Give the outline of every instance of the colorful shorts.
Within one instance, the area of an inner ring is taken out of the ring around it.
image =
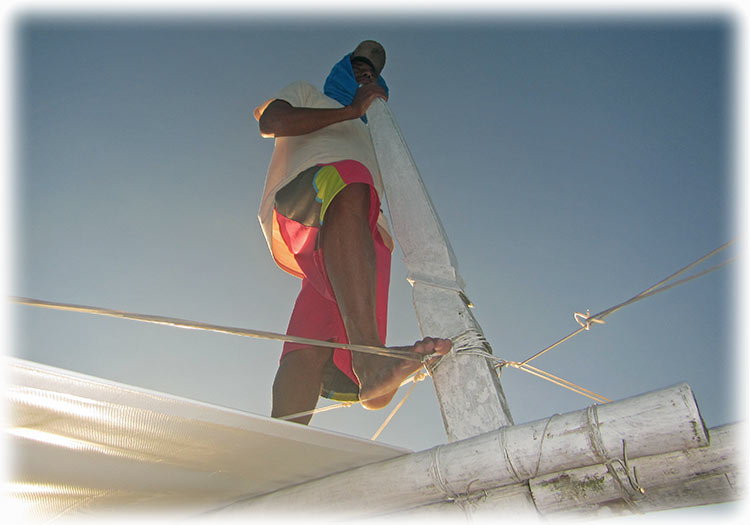
[[[377,275],[377,298],[376,313],[381,342],[385,345],[386,335],[388,293],[390,274],[391,252],[384,242],[377,228],[377,222],[380,211],[380,201],[367,168],[357,161],[346,160],[329,164],[318,165],[304,171],[276,194],[274,211],[283,239],[304,274],[301,290],[292,313],[287,332],[292,335],[341,343],[348,343],[345,327],[327,275],[322,252],[318,245],[318,233],[325,220],[326,210],[337,194],[350,183],[362,183],[370,185],[370,205],[369,224],[375,247]],[[352,369],[351,351],[337,348],[324,373],[322,389],[322,395],[328,398],[345,401],[354,401],[358,399],[358,380]],[[288,342],[284,344],[281,360],[291,352],[310,347],[307,345]]]

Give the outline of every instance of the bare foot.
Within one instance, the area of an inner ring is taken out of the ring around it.
[[[363,407],[372,410],[381,409],[389,403],[395,394],[403,380],[423,366],[421,362],[361,353],[353,352],[353,369],[360,382],[359,398]],[[448,339],[432,338],[428,337],[410,346],[396,348],[396,349],[416,352],[422,355],[429,355],[433,354],[444,355],[451,350],[452,342]]]

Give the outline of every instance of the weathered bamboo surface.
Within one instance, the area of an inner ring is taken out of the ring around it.
[[[434,516],[444,518],[469,516],[492,519],[522,517],[591,519],[644,513],[736,501],[746,496],[746,469],[741,450],[743,424],[735,423],[710,429],[710,446],[701,447],[637,458],[627,462],[630,469],[635,468],[642,493],[630,485],[622,465],[615,463],[616,477],[602,464],[543,475],[522,483],[518,483],[497,489],[474,491],[455,499],[399,511],[394,514],[401,518]]]
[[[622,464],[613,465],[619,478],[612,475],[603,464],[541,476],[530,481],[530,489],[538,510],[543,514],[558,513],[576,514],[581,513],[589,514],[596,509],[605,514],[614,514],[652,511],[722,502],[738,499],[744,490],[744,474],[740,461],[739,444],[740,424],[733,424],[715,428],[710,431],[710,446],[683,450],[632,459],[628,466],[637,472],[638,485],[643,488],[643,494],[630,485]]]
[[[602,464],[557,472],[533,478],[528,481],[494,489],[469,492],[455,499],[399,511],[394,514],[401,518],[434,516],[444,518],[469,516],[490,519],[522,517],[592,519],[636,514],[736,501],[746,496],[746,467],[741,449],[744,425],[736,423],[710,429],[710,445],[628,460],[628,466],[637,472],[638,486],[643,489],[642,493],[631,485],[622,465],[614,463],[615,475]]]
[[[468,307],[464,292],[464,283],[458,272],[457,260],[437,213],[399,127],[387,104],[378,98],[367,111],[368,123],[383,181],[387,203],[396,240],[403,251],[408,280],[412,283],[414,304],[421,332],[424,336],[451,337],[467,333],[482,335],[482,330]],[[449,442],[477,435],[513,423],[497,374],[486,360],[480,356],[457,356],[454,352],[441,361],[441,366],[432,374]],[[489,345],[477,343],[475,349],[491,352]]]
[[[277,512],[339,514],[350,517],[386,514],[446,502],[456,502],[476,494],[483,494],[517,484],[528,485],[529,480],[562,471],[601,464],[622,456],[623,441],[627,442],[628,460],[707,446],[708,436],[689,385],[680,385],[603,405],[593,405],[585,409],[521,425],[507,426],[485,434],[391,460],[366,466],[236,503],[220,510],[222,514]],[[528,502],[528,498],[516,495],[517,501]]]

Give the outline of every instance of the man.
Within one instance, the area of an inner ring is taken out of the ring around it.
[[[333,67],[322,93],[306,82],[297,82],[281,90],[254,111],[262,137],[275,137],[275,145],[258,216],[274,259],[282,269],[302,279],[302,285],[286,333],[318,340],[378,346],[385,344],[391,251],[393,244],[386,219],[380,209],[382,182],[365,118],[368,107],[376,98],[388,99],[388,87],[380,75],[385,63],[385,51],[379,43],[369,40],[361,43]],[[417,361],[286,342],[273,387],[273,418],[313,410],[320,395],[339,400],[358,400],[368,409],[380,409],[390,402],[402,380],[423,366]],[[426,355],[447,353],[451,347],[450,340],[426,338],[411,346],[398,348]],[[308,424],[310,415],[294,418],[296,422]]]

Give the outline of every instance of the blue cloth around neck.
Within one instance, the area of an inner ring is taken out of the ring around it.
[[[341,103],[342,105],[347,106],[351,103],[359,86],[356,82],[350,58],[351,52],[334,65],[325,82],[324,87],[324,94]],[[385,89],[387,95],[389,90],[385,81],[381,75],[377,80],[378,84]],[[366,124],[367,120],[364,115],[361,118]]]

